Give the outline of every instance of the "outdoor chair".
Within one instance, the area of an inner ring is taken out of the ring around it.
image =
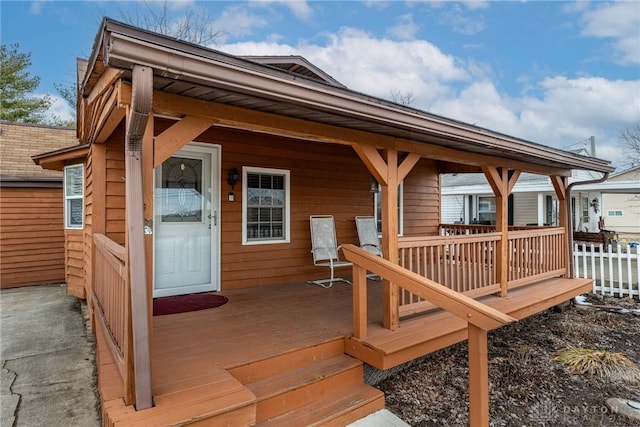
[[[340,248],[337,244],[334,221],[333,216],[329,215],[310,216],[310,224],[312,251],[311,249],[315,266],[330,267],[330,278],[308,281],[308,283],[315,284],[329,289],[335,281],[342,281],[351,284],[351,282],[341,277],[335,277],[334,269],[344,267],[352,266],[351,262],[340,260],[338,252]]]
[[[382,250],[379,239],[375,218],[372,216],[356,216],[355,219],[360,246],[363,249],[376,256],[382,256]],[[379,276],[371,273],[367,274],[367,278],[374,280],[380,280]]]

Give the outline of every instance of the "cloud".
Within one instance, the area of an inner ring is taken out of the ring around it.
[[[42,12],[43,5],[48,1],[46,0],[37,0],[39,1],[35,1],[31,2],[30,7],[30,13],[34,15],[40,15]]]
[[[611,44],[615,56],[614,60],[618,63],[625,65],[634,64],[640,64],[640,7],[636,1],[620,1],[622,2],[608,3],[597,6],[593,9],[581,8],[574,10],[581,14],[581,22],[584,26],[580,34],[587,37],[607,38],[611,40]]]
[[[618,134],[621,129],[633,124],[638,120],[640,108],[640,80],[614,80],[586,75],[577,77],[545,73],[546,77],[520,79],[521,95],[507,95],[499,89],[497,73],[488,65],[471,59],[457,58],[444,52],[427,40],[397,40],[382,38],[354,28],[343,28],[333,34],[324,34],[321,42],[311,43],[284,44],[277,41],[236,43],[222,46],[221,50],[240,55],[301,55],[351,89],[385,99],[392,99],[392,93],[410,93],[415,97],[414,107],[447,117],[557,148],[563,148],[594,135],[598,145],[598,156],[622,165],[627,162]]]
[[[215,28],[227,37],[242,37],[251,35],[255,28],[264,28],[270,23],[262,16],[250,13],[248,9],[235,4],[222,12],[219,18],[212,23],[212,28]]]
[[[311,7],[306,0],[254,0],[253,4],[258,5],[264,5],[279,4],[284,6],[288,8],[298,19],[303,20],[308,20],[313,16],[313,11]]]
[[[407,14],[399,17],[397,24],[391,27],[387,28],[386,33],[398,39],[403,40],[409,40],[414,39],[416,35],[420,28],[413,20],[412,14]]]
[[[53,119],[58,119],[64,121],[76,121],[75,112],[63,98],[56,94],[36,94],[37,97],[44,96],[48,96],[52,102],[49,108],[45,113],[45,118],[49,121],[53,121]]]
[[[467,12],[463,12],[457,4],[453,9],[443,13],[440,18],[440,23],[450,27],[456,32],[466,35],[473,35],[482,31],[487,27],[481,17],[471,17]]]
[[[363,31],[351,28],[342,28],[338,33],[325,35],[325,44],[317,44],[301,43],[296,46],[284,45],[272,42],[254,42],[227,44],[219,49],[238,55],[301,55],[351,89],[390,100],[393,91],[412,92],[421,102],[420,108],[428,108],[431,102],[441,96],[446,96],[451,90],[448,85],[453,82],[469,80],[469,75],[452,56],[446,55],[431,43],[423,40],[404,41],[376,38]]]

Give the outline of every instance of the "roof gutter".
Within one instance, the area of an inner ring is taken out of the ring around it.
[[[204,85],[215,86],[238,92],[294,104],[342,115],[371,121],[394,127],[425,134],[443,137],[451,140],[466,141],[485,148],[517,153],[566,165],[572,168],[606,172],[615,170],[607,161],[566,153],[556,149],[494,132],[460,122],[449,120],[421,112],[384,103],[379,99],[359,94],[350,90],[311,84],[285,78],[225,61],[226,56],[210,50],[186,51],[187,46],[169,38],[160,44],[133,36],[143,37],[145,33],[138,33],[132,28],[127,29],[132,34],[123,34],[112,31],[107,25],[105,32],[104,62],[109,66],[130,70],[132,64],[140,64],[153,68],[164,77],[196,82]],[[118,30],[124,32],[122,27],[113,26]]]
[[[579,185],[596,184],[604,182],[609,178],[610,172],[605,172],[601,178],[597,179],[574,182],[568,185],[566,191],[566,197],[565,199],[567,216],[569,217],[568,225],[570,230],[567,230],[568,242],[568,254],[570,254],[569,258],[570,278],[574,277],[573,245],[573,215],[571,215],[571,197],[570,195],[572,188]]]

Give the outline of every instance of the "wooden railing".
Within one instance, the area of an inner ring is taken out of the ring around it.
[[[130,323],[130,292],[126,262],[126,251],[124,247],[114,242],[102,234],[94,234],[94,260],[93,295],[92,302],[99,327],[101,327],[114,360],[123,382],[125,402],[132,405],[134,399],[132,389],[133,376],[131,334]]]
[[[514,231],[509,231],[508,236],[509,265],[508,272],[508,287],[512,288],[524,285],[547,278],[561,275],[566,272],[565,256],[561,255],[567,252],[565,229],[561,227],[546,228],[536,228]]]
[[[496,231],[496,227],[493,225],[467,224],[440,224],[439,228],[439,232],[440,236],[444,236],[467,235],[474,234],[491,233]]]
[[[380,257],[375,256],[362,249],[347,243],[342,248],[345,258],[353,263],[353,291],[354,339],[366,339],[368,326],[367,315],[367,270],[405,290],[451,313],[466,322],[468,326],[469,364],[470,426],[488,426],[489,410],[487,345],[487,331],[517,320],[510,316],[415,273]]]
[[[483,233],[478,234],[446,236],[408,237],[400,238],[398,243],[399,251],[399,264],[403,267],[428,279],[471,297],[476,297],[499,291],[499,285],[496,273],[496,242],[500,240],[500,233]],[[428,308],[430,304],[424,304],[423,300],[407,291],[401,291],[399,295],[400,315],[405,316]]]

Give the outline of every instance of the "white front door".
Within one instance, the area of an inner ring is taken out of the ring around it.
[[[216,146],[189,144],[155,169],[154,214],[154,297],[218,290],[218,229],[219,191],[218,152]]]

